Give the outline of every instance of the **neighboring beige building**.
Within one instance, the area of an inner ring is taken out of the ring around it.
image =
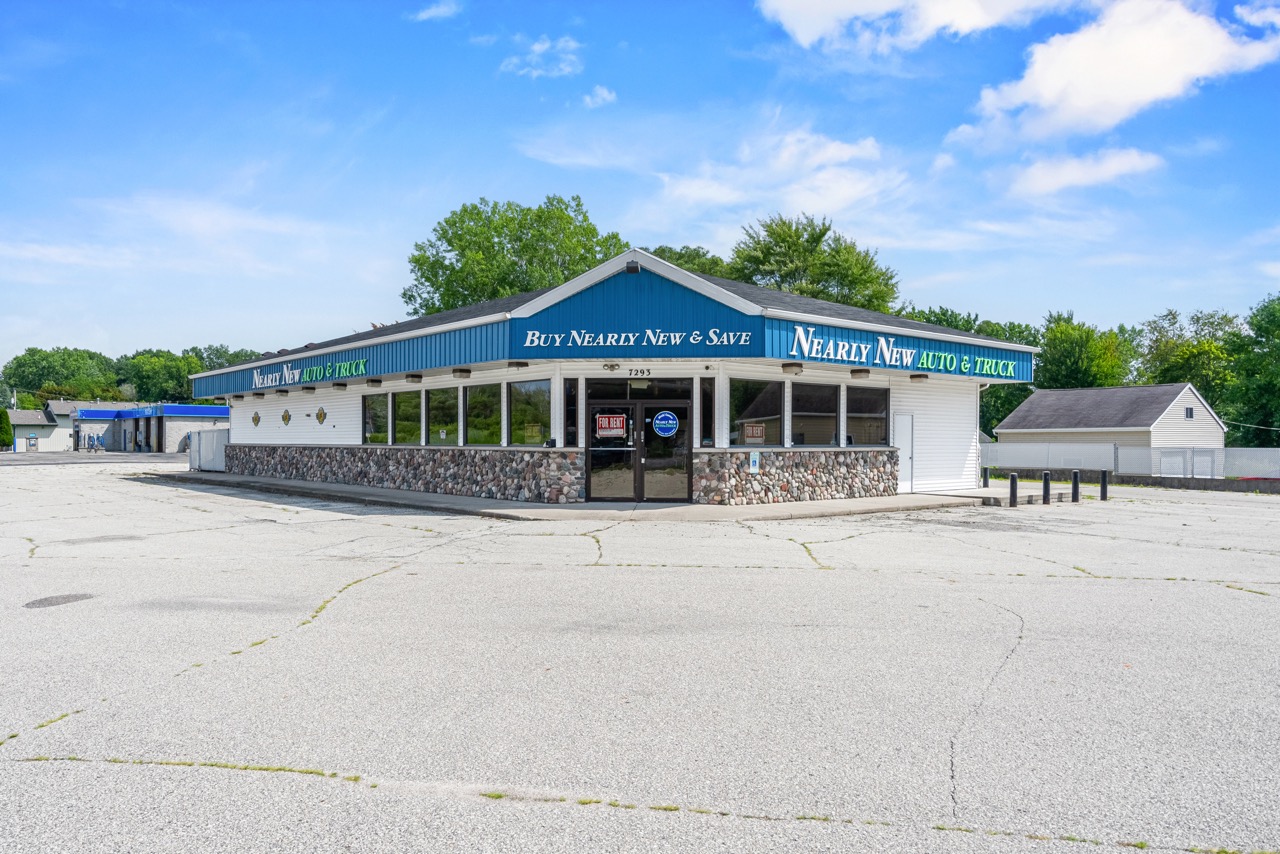
[[[60,440],[57,435],[58,426],[55,420],[43,410],[12,410],[8,410],[14,437],[14,446],[2,449],[20,452],[35,452],[57,450],[64,450],[58,444]]]
[[[1179,447],[1224,448],[1225,425],[1190,383],[1160,385],[1075,389],[1039,389],[1002,421],[995,431],[1000,442],[1073,443],[1102,443],[1128,447]]]

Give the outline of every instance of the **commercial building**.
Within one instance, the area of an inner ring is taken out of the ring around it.
[[[75,408],[73,419],[76,448],[90,447],[90,438],[107,451],[179,453],[187,451],[190,432],[229,426],[229,409],[225,406],[162,403],[149,405],[125,404],[89,404]]]
[[[193,376],[195,396],[225,398],[230,407],[230,441],[225,456],[227,472],[539,502],[636,500],[742,504],[869,496],[974,487],[979,483],[978,394],[986,384],[1031,381],[1034,348],[683,270],[640,250],[631,250],[554,289],[521,294],[268,355],[251,362]]]
[[[65,449],[57,446],[59,440],[57,436],[58,424],[44,409],[35,410],[7,409],[13,431],[14,443],[11,447],[0,448],[3,451],[14,451],[19,453],[58,450]]]

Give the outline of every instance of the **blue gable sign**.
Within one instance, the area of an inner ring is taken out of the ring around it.
[[[617,273],[528,317],[511,319],[510,357],[521,359],[570,359],[747,358],[763,356],[763,317],[746,314],[643,268],[638,274]]]

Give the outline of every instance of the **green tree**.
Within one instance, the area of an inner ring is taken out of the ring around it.
[[[165,401],[174,402],[191,400],[189,375],[200,372],[202,368],[198,359],[192,355],[178,355],[166,350],[141,350],[130,356],[121,358],[118,362],[122,379],[136,388],[138,397],[142,400],[154,402]]]
[[[677,249],[666,245],[661,245],[651,249],[644,250],[677,266],[694,273],[727,278],[732,274],[727,262],[703,247],[686,245]]]
[[[765,287],[881,312],[889,312],[898,296],[897,272],[878,262],[876,252],[858,248],[855,242],[834,231],[830,222],[806,214],[794,219],[776,215],[744,228],[744,237],[735,245],[730,263],[733,277]]]
[[[18,390],[33,393],[47,385],[93,388],[116,385],[117,377],[113,360],[103,354],[88,350],[76,348],[56,347],[48,350],[32,347],[7,362],[2,372],[5,383]]]
[[[1074,320],[1073,312],[1054,312],[1045,317],[1042,350],[1037,359],[1034,384],[1040,388],[1083,388],[1121,385],[1131,376],[1135,351],[1133,331],[1122,326],[1115,330],[1100,331],[1096,327]]]
[[[114,385],[102,385],[73,382],[71,384],[62,386],[47,384],[33,395],[36,405],[30,408],[41,408],[48,400],[96,400],[117,401],[124,400],[118,387]]]
[[[1280,295],[1271,295],[1256,306],[1247,318],[1244,330],[1233,330],[1225,334],[1226,345],[1231,357],[1231,370],[1236,380],[1225,393],[1225,417],[1238,423],[1229,425],[1228,444],[1255,447],[1280,447],[1280,388]]]
[[[431,240],[416,244],[409,260],[413,283],[401,292],[411,315],[425,315],[506,296],[557,286],[630,248],[614,231],[602,235],[589,218],[579,196],[566,200],[551,194],[539,207],[528,207],[514,202],[496,203],[483,198],[452,212],[434,227]]]
[[[195,357],[201,366],[200,371],[216,370],[258,358],[263,354],[261,350],[238,349],[234,350],[223,344],[212,344],[204,347],[196,346],[184,349],[181,355]]]
[[[989,436],[995,437],[995,427],[1033,393],[1033,386],[1025,383],[993,383],[980,392],[979,419],[980,429]],[[1011,322],[1002,323],[986,320],[979,320],[972,331],[978,334],[1004,341],[1035,347],[1043,346],[1041,330],[1030,324]]]
[[[10,417],[7,408],[0,407],[0,450],[7,450],[11,449],[14,443],[14,434]]]
[[[1170,309],[1142,324],[1138,372],[1140,382],[1157,384],[1191,382],[1215,410],[1223,402],[1228,389],[1235,381],[1232,365],[1232,356],[1227,347],[1227,337],[1243,329],[1237,315],[1215,311],[1194,311],[1185,322],[1176,310]]]
[[[968,332],[975,332],[979,323],[979,318],[977,314],[960,312],[950,308],[940,306],[936,308],[932,307],[920,309],[908,302],[896,312],[904,318],[956,330]]]

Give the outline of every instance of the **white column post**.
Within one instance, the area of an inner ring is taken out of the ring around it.
[[[510,444],[509,427],[509,414],[508,383],[504,381],[500,383],[500,445],[505,448]]]
[[[786,378],[784,381],[783,398],[781,412],[782,425],[781,426],[781,437],[783,446],[789,449],[792,445],[791,426],[792,396],[792,380]]]
[[[842,448],[846,447],[847,430],[847,386],[843,381],[839,386],[836,431],[838,438],[838,447]]]
[[[687,428],[692,438],[692,448],[696,451],[701,445],[701,377],[695,375],[692,379],[692,388],[689,415],[689,423]]]
[[[420,399],[420,445],[425,445],[429,442],[427,432],[428,428],[427,409],[427,391],[424,389],[419,391]]]
[[[587,381],[586,377],[579,377],[578,382],[578,403],[577,410],[578,432],[578,445],[585,449],[589,446],[587,394]]]
[[[465,405],[466,389],[463,385],[459,384],[454,387],[457,388],[457,443],[459,447],[465,445],[466,433]]]
[[[730,381],[725,367],[722,363],[717,368],[715,379],[715,448],[730,448],[730,434],[732,426],[729,422],[730,413],[729,408]]]
[[[565,442],[564,404],[564,384],[561,367],[558,363],[554,365],[551,380],[550,404],[551,408],[551,436],[557,448],[564,448]]]

